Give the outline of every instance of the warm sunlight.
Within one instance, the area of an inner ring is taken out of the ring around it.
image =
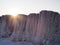
[[[10,15],[15,16],[19,13],[19,9],[15,8],[11,8],[9,9],[8,10],[8,14],[12,14]]]

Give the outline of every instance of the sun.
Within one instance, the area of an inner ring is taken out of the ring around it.
[[[17,8],[12,8],[8,9],[8,14],[11,14],[13,16],[17,16],[18,12],[19,14],[19,9]]]

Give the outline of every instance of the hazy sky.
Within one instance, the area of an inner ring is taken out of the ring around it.
[[[42,10],[49,10],[56,11],[60,13],[60,0],[0,0],[0,15],[5,14],[15,14],[22,13],[24,14],[35,13],[33,12],[38,13]]]

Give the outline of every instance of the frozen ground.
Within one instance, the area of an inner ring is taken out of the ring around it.
[[[0,39],[0,45],[34,45],[30,42],[14,42],[9,40],[5,38],[6,39]]]

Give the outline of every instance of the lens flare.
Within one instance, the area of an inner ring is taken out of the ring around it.
[[[7,13],[13,15],[11,16],[15,16],[20,13],[19,9],[17,8],[9,8],[7,11]]]

